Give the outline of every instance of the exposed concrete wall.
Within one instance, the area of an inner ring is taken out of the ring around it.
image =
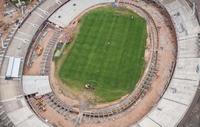
[[[196,14],[198,18],[199,22],[200,25],[200,0],[185,0],[190,4],[188,5],[192,6],[192,3],[195,2],[196,6]]]

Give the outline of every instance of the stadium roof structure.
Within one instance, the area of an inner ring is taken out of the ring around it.
[[[33,113],[35,112],[32,112],[27,104],[25,99],[23,98],[17,98],[17,100],[13,100],[12,102],[6,102],[5,105],[8,110],[9,107],[10,111],[7,114],[10,119],[16,127],[33,127],[34,124],[34,127],[50,127],[42,122],[44,121],[42,121]]]
[[[102,3],[115,2],[115,0],[91,0],[93,1],[89,0],[74,0],[70,1],[66,4],[64,5],[52,15],[49,19],[49,21],[55,24],[60,27],[67,27],[74,18],[87,9],[88,9],[88,8],[101,3],[102,5]]]
[[[21,58],[9,57],[9,61],[6,74],[6,78],[18,78],[19,76],[20,66],[21,62]]]
[[[36,94],[36,96],[44,95],[49,93],[52,92],[49,81],[49,77],[47,76],[23,76],[23,90],[26,96],[27,95]]]

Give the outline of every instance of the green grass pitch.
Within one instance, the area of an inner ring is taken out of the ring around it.
[[[107,7],[103,7],[91,11],[85,14],[82,18],[80,22],[80,29],[76,36],[74,40],[74,44],[67,55],[68,56],[61,56],[65,59],[58,72],[60,79],[66,84],[73,89],[74,88],[80,90],[84,89],[86,83],[91,83],[94,87],[94,95],[100,98],[99,102],[109,102],[118,99],[123,96],[130,92],[134,89],[136,84],[141,76],[143,72],[145,63],[144,59],[144,55],[147,35],[146,28],[146,23],[145,19],[130,11],[126,9],[118,8]]]

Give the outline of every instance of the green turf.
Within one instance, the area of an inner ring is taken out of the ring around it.
[[[67,56],[62,56],[66,58],[65,59],[59,71],[59,76],[63,82],[67,84],[71,88],[80,90],[84,89],[86,83],[90,83],[95,86],[94,94],[99,97],[101,102],[107,102],[112,101],[118,99],[124,95],[131,92],[134,88],[140,77],[143,72],[145,62],[144,57],[145,47],[147,35],[146,28],[146,21],[141,17],[131,11],[119,8],[103,7],[89,12],[82,17],[80,24],[80,32],[76,36],[74,40],[74,44],[72,48]]]

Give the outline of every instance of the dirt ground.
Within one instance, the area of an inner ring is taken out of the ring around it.
[[[32,58],[31,67],[27,67],[27,65],[24,72],[25,75],[40,75],[41,65],[42,59],[44,55],[44,51],[46,50],[48,43],[51,39],[55,31],[53,29],[49,28],[48,28],[42,33],[41,38],[38,42],[34,42],[38,44],[35,45],[40,45],[43,49],[42,53],[41,55],[37,55],[36,52],[36,47],[35,50],[33,52]]]
[[[168,83],[171,76],[172,66],[175,61],[176,57],[176,39],[173,32],[172,32],[168,26],[169,25],[166,21],[166,17],[165,17],[160,13],[158,9],[150,5],[147,5],[143,3],[136,3],[130,0],[124,0],[122,1],[127,1],[131,3],[138,4],[136,5],[140,6],[148,12],[152,12],[150,13],[153,18],[156,25],[156,30],[158,31],[158,40],[159,42],[157,50],[158,52],[158,60],[156,78],[152,81],[151,88],[147,93],[145,97],[139,101],[138,101],[136,105],[133,106],[122,114],[123,115],[119,115],[117,119],[110,120],[102,123],[83,123],[79,126],[84,127],[125,127],[137,122],[138,121],[142,119],[156,104],[162,95]],[[64,91],[62,87],[60,87],[60,83],[55,77],[54,79],[55,66],[53,62],[51,69],[52,68],[50,75],[51,81],[54,85],[52,86],[56,95],[63,101],[68,104],[72,105],[75,107],[79,107],[79,101],[73,98],[69,93]],[[55,111],[50,107],[47,106],[47,110],[44,112],[39,112],[39,116],[40,114],[44,119],[48,119],[49,122],[54,124],[60,127],[67,127],[74,126],[73,121],[67,120],[62,116]],[[147,50],[145,54],[146,61],[147,60],[149,60],[152,49],[147,46]],[[102,107],[115,103],[119,102],[117,101],[118,102],[114,102],[107,104],[98,105],[95,107]],[[132,8],[135,12],[135,8],[133,8],[129,6],[129,8]],[[63,31],[67,33],[69,31]]]

